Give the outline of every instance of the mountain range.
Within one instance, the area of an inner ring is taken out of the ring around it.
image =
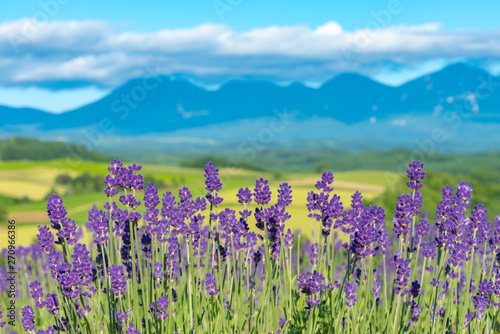
[[[284,137],[291,140],[295,138],[316,139],[334,139],[333,131],[356,138],[368,140],[372,139],[402,142],[428,136],[429,123],[453,125],[456,120],[475,125],[467,128],[477,130],[480,137],[485,135],[481,123],[494,133],[498,133],[490,127],[498,125],[500,130],[500,77],[496,77],[481,69],[462,63],[456,63],[434,73],[420,77],[397,87],[388,86],[361,75],[353,73],[339,74],[316,89],[298,83],[282,86],[269,82],[235,80],[222,84],[217,90],[207,90],[186,80],[163,76],[134,79],[115,89],[107,96],[91,104],[60,114],[53,114],[29,108],[13,108],[0,106],[0,135],[48,135],[72,138],[76,129],[98,129],[116,136],[158,136],[197,137],[218,140],[238,140],[265,126],[266,120],[276,116],[282,109],[293,113],[293,125]],[[304,132],[312,135],[304,137]]]

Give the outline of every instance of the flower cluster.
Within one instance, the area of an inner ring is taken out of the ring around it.
[[[216,193],[222,189],[222,183],[219,178],[219,170],[213,166],[210,161],[206,166],[204,170],[205,172],[204,177],[205,175],[205,182],[206,188],[205,188],[208,192],[205,196],[209,203],[215,206],[219,206],[222,203],[223,199]]]
[[[301,293],[308,295],[316,294],[325,288],[323,282],[325,279],[325,277],[316,271],[312,273],[310,272],[305,272],[300,275],[297,280],[299,289]]]
[[[163,296],[160,296],[157,301],[150,304],[150,309],[153,316],[154,317],[159,319],[163,321],[164,320],[169,316],[169,313],[167,312],[169,304],[169,301],[167,297]]]
[[[76,235],[77,228],[74,220],[73,220],[65,216],[68,214],[61,198],[58,195],[54,194],[48,197],[47,206],[47,213],[53,229],[57,231],[56,236],[58,237],[57,244],[67,243],[69,246],[77,242]],[[46,237],[46,232],[41,232],[41,237]]]
[[[312,218],[315,226],[317,222],[322,224],[322,235],[325,239],[331,234],[332,229],[336,229],[340,226],[341,222],[340,218],[343,216],[343,207],[339,196],[334,193],[330,199],[330,193],[334,190],[331,186],[334,180],[333,173],[330,171],[325,171],[322,175],[321,180],[318,181],[315,186],[319,193],[312,191],[308,193],[307,203],[307,207],[309,211],[309,217]]]
[[[110,270],[110,274],[111,282],[114,294],[118,296],[122,295],[125,293],[127,285],[126,281],[126,277],[124,273],[124,266],[113,265],[108,269]]]
[[[356,294],[357,286],[348,282],[347,282],[344,287],[345,295],[346,300],[345,303],[347,306],[353,308],[356,303],[357,299]]]
[[[408,194],[404,194],[398,197],[398,201],[396,207],[393,220],[394,226],[393,231],[397,238],[405,241],[411,229],[414,218],[421,213],[420,208],[423,202],[420,190],[424,186],[421,182],[425,177],[425,172],[422,171],[423,165],[420,161],[414,161],[409,164],[409,170],[407,170],[407,176],[410,180],[406,182],[412,193]]]

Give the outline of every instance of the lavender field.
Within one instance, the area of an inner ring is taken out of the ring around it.
[[[282,182],[276,194],[271,191],[268,181],[261,178],[233,194],[241,206],[239,210],[225,209],[219,170],[209,163],[205,167],[206,196],[194,198],[188,188],[183,187],[176,193],[160,194],[153,183],[144,184],[140,165],[124,166],[119,160],[113,160],[104,179],[106,203],[103,207],[89,207],[87,228],[92,237],[90,242],[84,242],[75,222],[68,215],[62,198],[55,193],[47,199],[47,222],[39,224],[36,244],[26,247],[8,246],[2,250],[0,290],[1,310],[0,332],[17,333],[275,333],[490,333],[498,331],[497,317],[500,304],[500,262],[496,256],[500,245],[500,220],[488,221],[485,205],[471,205],[472,187],[465,181],[452,186],[443,184],[441,201],[435,204],[436,212],[422,212],[421,188],[425,185],[425,174],[421,161],[410,162],[407,172],[407,192],[394,199],[394,212],[386,212],[378,205],[364,205],[361,192],[355,192],[350,203],[342,203],[335,191],[334,175],[328,171],[319,176],[316,185],[307,195],[308,216],[300,217],[303,227],[292,231],[286,223],[292,218],[288,209],[294,199],[293,188]],[[312,239],[301,235],[303,230],[312,230]],[[143,203],[145,211],[138,210]]]
[[[500,334],[500,24],[500,1],[315,0],[311,1],[218,0],[166,1],[94,0],[3,1],[0,11],[0,327],[0,334],[407,334]]]

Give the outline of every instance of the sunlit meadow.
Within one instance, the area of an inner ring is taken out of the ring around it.
[[[432,213],[420,212],[423,201],[420,190],[425,184],[425,173],[421,161],[410,162],[407,174],[407,192],[394,199],[395,212],[385,212],[382,207],[364,204],[361,192],[353,193],[351,203],[343,203],[335,191],[334,174],[325,171],[307,195],[307,216],[301,217],[303,229],[313,230],[312,239],[289,227],[290,205],[296,196],[290,184],[282,183],[276,191],[271,190],[268,180],[261,178],[227,197],[217,169],[209,162],[205,168],[206,196],[194,198],[189,189],[183,186],[176,195],[168,191],[162,195],[152,182],[144,186],[140,165],[124,166],[114,159],[105,180],[105,206],[89,208],[87,228],[93,238],[86,243],[65,208],[63,199],[56,194],[49,197],[47,203],[48,222],[38,226],[37,245],[15,249],[12,245],[4,249],[0,277],[0,333],[166,333],[490,333],[496,331],[500,289],[500,258],[496,254],[500,241],[500,219],[490,223],[483,205],[470,205],[472,188],[465,180],[454,187],[443,185],[442,198]],[[11,271],[18,272],[14,299],[9,293],[12,289],[8,279]],[[239,202],[240,210],[228,209],[224,203]],[[12,299],[15,303],[16,321],[9,319],[13,314]],[[15,269],[9,265],[15,253]]]

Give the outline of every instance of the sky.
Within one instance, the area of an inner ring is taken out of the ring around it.
[[[120,85],[133,78],[160,74],[189,76],[202,85],[213,87],[232,79],[261,79],[283,84],[299,81],[315,87],[342,72],[357,72],[389,85],[398,85],[414,78],[440,69],[451,63],[462,61],[481,67],[495,74],[500,72],[500,22],[497,18],[500,8],[499,1],[393,0],[312,0],[274,1],[252,0],[131,1],[125,0],[38,0],[14,1],[0,0],[0,105],[31,107],[51,112],[64,112],[101,98]]]

